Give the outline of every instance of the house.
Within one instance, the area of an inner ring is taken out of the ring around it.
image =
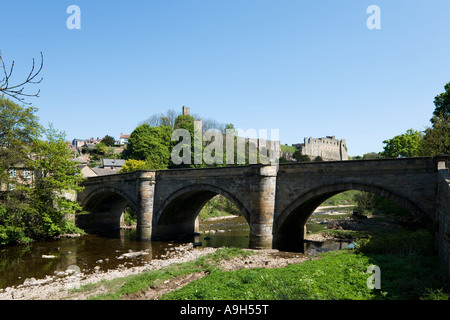
[[[121,133],[120,137],[118,143],[119,141],[119,145],[127,144],[128,142],[128,138],[129,140],[130,135],[125,135]]]
[[[102,159],[102,168],[107,169],[116,170],[120,170],[123,165],[125,164],[125,160],[121,159]]]
[[[91,177],[107,175],[109,175],[117,173],[117,170],[113,170],[105,168],[96,167],[92,168],[86,165],[81,167],[81,172],[82,176],[86,178]]]
[[[86,140],[80,139],[75,139],[72,141],[72,145],[76,150],[76,148],[80,148],[84,146],[86,142],[84,141]]]
[[[8,173],[9,177],[11,180],[11,184],[1,184],[0,187],[0,191],[12,190],[15,188],[15,184],[29,185],[30,187],[33,183],[35,178],[35,172],[27,168],[20,165],[13,168],[10,168]]]

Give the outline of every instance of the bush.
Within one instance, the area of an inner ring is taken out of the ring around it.
[[[126,226],[128,226],[135,225],[137,222],[137,215],[135,211],[132,208],[128,207],[124,210],[123,214],[124,222]]]
[[[356,252],[371,254],[385,254],[406,256],[409,255],[424,255],[422,256],[433,255],[435,252],[433,238],[429,232],[425,230],[420,230],[413,232],[403,230],[392,233],[393,232],[384,232],[381,234],[375,236],[371,236],[365,239],[359,239],[356,248]]]
[[[10,243],[27,243],[32,242],[30,238],[25,236],[25,233],[23,228],[21,228],[13,226],[4,226],[0,225],[0,245],[6,245]]]
[[[384,197],[372,193],[366,192],[358,192],[353,196],[353,200],[356,204],[354,211],[360,214],[383,214],[394,215],[400,217],[411,217],[408,211],[393,201]]]
[[[228,199],[221,195],[217,195],[207,202],[202,209],[199,214],[200,219],[206,219],[210,217],[214,217],[230,215],[239,215],[240,213],[239,209]]]

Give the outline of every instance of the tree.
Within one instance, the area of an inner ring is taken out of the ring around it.
[[[115,143],[115,141],[114,137],[107,135],[106,136],[102,138],[101,142],[105,144],[105,145],[109,147],[113,147]]]
[[[63,233],[79,231],[70,221],[69,217],[82,210],[81,206],[75,201],[70,200],[68,194],[76,192],[82,189],[79,185],[83,178],[77,165],[73,160],[73,155],[66,142],[64,133],[58,132],[52,126],[45,130],[46,139],[35,138],[29,148],[29,152],[15,165],[35,173],[32,180],[17,181],[13,189],[8,189],[0,204],[0,244],[6,244],[12,242],[28,242],[34,239],[47,239]]]
[[[374,152],[369,152],[371,153],[367,153],[363,155],[362,159],[366,160],[377,159],[383,158],[383,156],[378,153]]]
[[[434,116],[432,120],[433,125],[425,130],[425,134],[423,138],[423,142],[421,148],[421,154],[427,156],[434,156],[440,154],[445,154],[450,155],[450,114],[449,113],[445,114],[441,114],[438,116]]]
[[[191,168],[198,167],[203,167],[203,156],[201,164],[195,164],[194,153],[195,148],[194,125],[195,118],[190,115],[180,115],[176,118],[174,126],[175,130],[178,129],[183,129],[188,131],[190,138],[189,145],[183,144],[187,141],[179,142],[182,143],[181,148],[184,152],[189,151],[188,160],[190,156],[190,164],[186,163],[179,164],[175,165],[176,164],[171,164],[171,168],[177,167],[175,168],[187,167]],[[196,146],[201,150],[203,155],[203,146]],[[187,157],[183,154],[186,157]]]
[[[322,157],[321,156],[317,156],[312,160],[315,162],[320,162],[324,161]]]
[[[173,130],[175,126],[175,120],[177,116],[177,112],[172,109],[168,109],[165,114],[155,114],[150,117],[139,125],[144,124],[148,124],[148,125],[153,127],[164,126],[170,126]]]
[[[70,199],[67,195],[72,193],[82,191],[80,184],[84,179],[79,168],[73,160],[73,152],[69,149],[65,137],[65,133],[55,130],[51,124],[45,132],[46,140],[37,139],[33,142],[33,157],[30,161],[30,167],[33,167],[33,171],[37,173],[34,182],[34,188],[28,188],[28,194],[27,198],[32,201],[28,211],[32,216],[28,224],[29,232],[34,239],[53,237],[58,235],[73,227],[69,222],[68,217],[82,210],[82,207],[75,201]]]
[[[33,107],[26,107],[20,106],[6,98],[0,97],[0,184],[7,185],[14,182],[9,180],[9,171],[19,164],[23,165],[24,160],[29,155],[31,146],[33,141],[40,136],[43,131],[42,126],[38,123],[38,118],[34,113],[38,110]]]
[[[41,61],[39,67],[35,70],[36,67],[34,58],[33,58],[31,70],[25,80],[16,84],[11,84],[10,81],[11,80],[14,68],[14,60],[11,64],[10,68],[7,68],[4,60],[2,57],[0,51],[0,67],[3,72],[3,78],[0,79],[0,93],[8,96],[21,102],[21,103],[30,104],[25,102],[25,97],[38,97],[40,91],[38,89],[37,93],[31,94],[26,93],[23,91],[26,85],[33,84],[38,84],[42,81],[42,77],[40,80],[36,80],[36,78],[42,70],[43,66],[43,55],[41,51]]]
[[[382,142],[385,144],[384,151],[380,153],[383,157],[387,158],[410,157],[415,157],[421,155],[421,146],[423,139],[423,133],[412,129],[408,129],[406,133],[396,136],[391,139],[385,140]]]
[[[139,126],[132,132],[128,141],[129,157],[130,159],[146,161],[149,166],[149,169],[165,169],[169,167],[172,146],[171,137],[172,130],[170,126],[152,127],[147,124],[144,124]]]
[[[434,117],[430,120],[433,124],[440,116],[447,117],[450,113],[450,82],[444,86],[445,92],[438,95],[434,98],[435,109],[433,113]]]
[[[450,154],[450,82],[444,86],[445,92],[438,95],[434,98],[435,109],[431,120],[432,126],[427,128],[424,132],[424,135],[421,147],[421,154],[425,156],[434,156],[440,154]]]
[[[301,162],[310,162],[311,160],[309,156],[307,155],[303,155],[301,151],[299,150],[298,150],[294,152],[293,157],[296,161]]]
[[[129,159],[125,161],[125,164],[124,164],[119,172],[122,173],[137,171],[142,170],[149,170],[150,166],[146,161],[140,160]]]

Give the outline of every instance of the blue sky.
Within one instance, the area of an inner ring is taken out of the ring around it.
[[[236,0],[84,1],[70,0],[11,1],[1,0],[0,50],[7,65],[15,60],[15,76],[18,81],[27,76],[33,58],[39,59],[40,51],[44,54],[43,82],[27,90],[31,93],[40,88],[40,97],[27,99],[37,107],[41,124],[53,123],[54,127],[66,132],[67,139],[112,136],[118,138],[121,133],[131,133],[138,123],[157,113],[172,109],[180,112],[183,105],[190,107],[193,113],[244,129],[279,129],[281,143],[289,145],[303,141],[304,137],[320,137],[331,135],[347,140],[348,152],[351,156],[382,151],[383,141],[412,128],[421,130],[428,126],[434,107],[433,100],[450,80],[450,18],[450,0],[423,1],[389,0],[304,1],[300,0]],[[381,30],[369,30],[366,25],[368,5],[378,5],[381,10]],[[81,8],[81,30],[68,30],[66,22],[70,15],[65,12],[72,3]]]

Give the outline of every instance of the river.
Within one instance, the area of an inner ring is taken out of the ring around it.
[[[17,245],[0,247],[0,288],[20,285],[28,278],[40,279],[65,270],[72,265],[78,266],[83,273],[90,273],[99,270],[105,271],[109,269],[142,265],[153,259],[167,259],[167,254],[181,243],[170,242],[142,241],[136,240],[136,231],[132,229],[126,229],[115,235],[85,235],[80,237],[32,243],[28,245]],[[200,222],[200,235],[192,240],[200,247],[226,247],[249,248],[249,226],[243,217],[234,217]],[[315,254],[319,252],[344,248],[348,243],[330,241],[324,242],[309,242],[304,243],[305,254]],[[118,259],[123,253],[143,251],[149,254],[142,255],[129,262],[129,259]]]

